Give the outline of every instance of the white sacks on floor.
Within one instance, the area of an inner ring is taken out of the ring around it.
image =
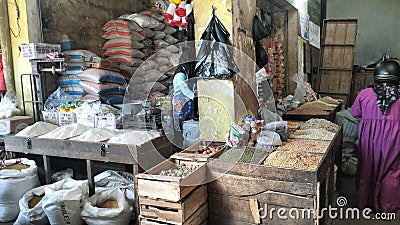
[[[25,165],[20,168],[16,167],[7,167],[0,170],[0,222],[7,222],[16,219],[19,213],[19,199],[29,190],[40,185],[37,174],[37,167],[35,161],[24,158],[19,160],[14,159],[6,160],[5,163],[6,165],[21,164]]]
[[[132,219],[133,207],[129,204],[127,199],[125,196],[125,192],[118,188],[115,189],[102,191],[95,194],[87,199],[85,204],[81,213],[82,219],[89,225],[128,225]]]
[[[41,186],[33,189],[25,193],[19,201],[20,212],[17,219],[14,223],[14,225],[48,225],[49,223],[48,219],[42,208],[42,200],[45,193],[45,186]]]
[[[88,186],[87,181],[79,181],[69,178],[65,179],[45,187],[45,196],[42,200],[42,205],[43,209],[49,220],[52,225],[65,225],[69,224],[78,225],[83,223],[80,214],[83,200],[88,197]]]

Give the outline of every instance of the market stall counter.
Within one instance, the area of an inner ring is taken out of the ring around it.
[[[325,141],[324,148],[318,143],[314,144],[314,153],[303,142],[313,143],[308,139],[298,139],[306,149],[294,149],[295,144],[289,138],[288,149],[284,145],[276,149],[256,150],[250,151],[252,163],[242,161],[243,156],[238,160],[230,160],[229,152],[233,149],[226,151],[218,158],[211,158],[207,164],[208,168],[207,179],[211,181],[209,185],[209,224],[319,224],[331,224],[331,220],[320,210],[335,203],[334,198],[335,189],[334,180],[334,167],[337,153],[341,151],[342,129],[341,126],[331,141]],[[296,209],[300,216],[304,215],[301,211],[306,212],[304,218],[294,218],[280,219],[277,212],[270,209],[284,209],[287,213]],[[307,212],[312,213],[307,217]]]
[[[39,155],[43,155],[43,164],[45,175],[45,179],[46,183],[51,183],[51,176],[50,157],[60,157],[66,160],[71,159],[81,159],[86,160],[86,167],[90,190],[90,194],[94,194],[94,174],[92,173],[93,161],[106,162],[132,165],[134,174],[140,173],[139,171],[148,169],[168,158],[173,153],[173,148],[167,136],[160,136],[146,140],[141,143],[136,144],[130,143],[122,144],[112,143],[101,141],[89,141],[66,139],[67,140],[38,137],[23,137],[14,135],[5,137],[5,150],[10,152]]]
[[[341,110],[343,106],[343,102],[341,101],[336,102],[336,104],[325,104],[325,102],[319,101],[315,101],[311,102],[308,102],[301,106],[295,109],[287,111],[287,112],[282,115],[283,120],[291,120],[306,121],[313,118],[317,118],[324,119],[328,120],[332,122],[335,122],[335,117],[337,112]]]

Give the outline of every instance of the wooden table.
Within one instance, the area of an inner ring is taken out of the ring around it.
[[[30,138],[11,136],[5,137],[5,150],[9,152],[42,155],[44,167],[46,184],[51,183],[50,157],[61,157],[67,159],[81,159],[86,160],[86,169],[91,196],[95,192],[94,178],[94,174],[92,173],[93,161],[110,162],[132,165],[134,174],[138,173],[140,168],[145,170],[150,168],[168,158],[172,153],[172,145],[166,136],[158,137],[139,146],[134,145],[110,144],[99,142],[87,142],[68,140],[62,140],[38,138]]]
[[[337,112],[339,112],[342,108],[342,103],[341,103],[329,112],[328,110],[326,115],[322,115],[304,114],[298,114],[286,113],[282,115],[283,120],[289,120],[306,121],[310,119],[317,118],[324,119],[328,120],[332,122],[335,122],[335,117]]]
[[[252,165],[244,163],[234,163],[218,159],[212,159],[208,163],[208,179],[213,181],[209,183],[209,224],[227,225],[244,224],[250,225],[257,224],[305,224],[331,224],[332,220],[326,216],[320,219],[311,218],[298,220],[289,218],[286,220],[282,220],[277,217],[276,211],[273,219],[260,217],[259,210],[267,206],[271,208],[288,210],[293,209],[312,209],[319,213],[322,208],[327,208],[330,204],[333,208],[335,204],[334,177],[334,167],[335,161],[342,161],[336,156],[341,155],[342,128],[336,134],[325,153],[324,153],[316,171],[308,171],[296,169],[282,168],[260,165]]]

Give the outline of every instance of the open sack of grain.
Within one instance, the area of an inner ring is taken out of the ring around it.
[[[85,201],[81,215],[82,219],[89,225],[128,225],[133,218],[133,206],[129,204],[128,200],[126,198],[124,191],[118,188],[114,189],[106,190],[96,193]]]
[[[44,212],[47,216],[51,224],[63,225],[72,224],[82,224],[82,220],[80,215],[81,211],[82,203],[89,195],[89,190],[88,185],[86,180],[82,181],[69,178],[67,178],[58,182],[45,186],[45,195],[42,200],[42,207]]]
[[[31,189],[40,185],[40,183],[37,174],[37,167],[35,161],[24,158],[20,159],[14,159],[6,160],[5,163],[6,167],[0,169],[0,222],[6,222],[11,221],[16,219],[19,213],[19,201],[27,191]]]
[[[45,195],[45,186],[41,186],[33,189],[25,193],[21,199],[19,200],[19,204],[20,212],[17,219],[14,223],[14,225],[48,225],[49,223],[48,219],[42,208],[42,200]]]

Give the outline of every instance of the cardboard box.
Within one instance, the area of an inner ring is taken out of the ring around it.
[[[23,44],[19,45],[21,56],[26,59],[38,59],[47,58],[45,54],[46,53],[54,53],[56,52],[61,53],[61,45],[59,44],[38,43],[30,43],[28,44]]]
[[[84,63],[84,67],[91,68],[97,68],[113,70],[119,71],[120,69],[119,64],[113,61],[105,59],[98,57],[85,57]]]
[[[22,130],[28,126],[33,124],[33,119],[32,117],[24,116],[15,116],[5,119],[1,119],[0,122],[0,135],[4,135],[13,133],[17,133]]]

